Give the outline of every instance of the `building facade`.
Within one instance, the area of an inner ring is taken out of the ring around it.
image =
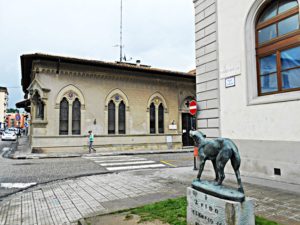
[[[24,128],[25,126],[26,119],[27,115],[22,113],[6,113],[5,119],[6,123],[6,127],[9,128],[15,127],[16,128]]]
[[[4,128],[5,126],[6,110],[8,106],[8,91],[6,87],[0,87],[0,128]]]
[[[63,151],[82,152],[86,151],[88,130],[92,130],[95,135],[95,143],[96,148],[115,149],[154,149],[181,148],[183,136],[182,131],[186,121],[190,121],[192,117],[186,116],[188,112],[188,102],[195,98],[195,74],[185,73],[156,69],[137,64],[113,63],[39,54],[21,55],[22,73],[22,84],[26,99],[16,105],[31,110],[30,138],[32,148],[43,151]],[[185,128],[185,133],[189,132]]]
[[[225,1],[211,0],[195,0],[196,63],[197,62],[196,88],[198,105],[200,112],[197,117],[197,127],[210,137],[227,137],[233,139],[237,144],[240,150],[242,158],[242,174],[248,174],[252,176],[276,180],[284,182],[300,184],[300,150],[300,60],[299,2],[295,0],[288,1],[284,0],[229,0]]]

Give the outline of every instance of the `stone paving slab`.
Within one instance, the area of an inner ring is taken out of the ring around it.
[[[163,185],[140,176],[126,176],[119,174],[110,174],[108,175],[97,175],[50,183],[46,185],[40,185],[29,190],[10,196],[0,203],[0,225],[35,225],[70,224],[84,217],[88,217],[109,211],[102,205],[106,202],[124,200],[131,198],[142,197],[146,195],[169,191]]]
[[[294,225],[300,225],[300,198],[299,194],[294,193],[273,188],[260,186],[251,184],[245,184],[246,192],[248,196],[254,198],[255,202],[255,214],[271,220],[280,222],[281,224]]]

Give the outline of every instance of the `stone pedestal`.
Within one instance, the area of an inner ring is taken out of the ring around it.
[[[187,225],[245,225],[255,225],[254,204],[254,200],[246,198],[242,203],[221,199],[208,194],[203,193],[188,186],[187,191],[187,200],[188,204],[187,209]]]

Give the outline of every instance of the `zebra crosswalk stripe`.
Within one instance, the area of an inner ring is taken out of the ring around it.
[[[132,158],[132,156],[85,156],[81,158],[92,159],[110,159],[121,158],[119,159],[124,158]]]
[[[117,162],[132,161],[143,161],[148,159],[145,158],[132,158],[128,159],[124,160],[126,159],[120,159],[106,160],[99,160],[101,161],[97,160],[94,162],[98,163],[109,162]]]
[[[149,165],[144,165],[132,166],[112,167],[107,167],[106,169],[110,171],[124,170],[128,170],[139,169],[152,168],[165,167],[165,165],[163,164],[153,164]]]
[[[96,156],[88,157],[88,156],[83,158],[91,160],[93,161],[101,166],[105,167],[108,171],[132,170],[137,169],[158,168],[167,166],[164,164],[162,164],[155,161],[146,159],[147,158],[142,158],[135,156]]]
[[[155,161],[137,161],[133,162],[118,162],[106,163],[102,163],[99,165],[104,166],[113,166],[128,165],[143,164],[148,164],[155,163]]]

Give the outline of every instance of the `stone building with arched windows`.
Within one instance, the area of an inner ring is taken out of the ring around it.
[[[196,88],[198,107],[201,112],[197,117],[197,127],[210,137],[227,137],[233,139],[238,145],[242,159],[242,174],[296,184],[300,184],[299,170],[300,172],[300,59],[299,0],[194,0],[195,14],[196,48]],[[232,172],[229,167],[228,172]]]
[[[193,145],[188,140],[187,133],[194,121],[192,117],[188,115],[188,103],[191,99],[195,99],[195,74],[156,69],[146,65],[123,63],[114,63],[42,54],[21,55],[22,77],[22,85],[26,100],[17,104],[17,106],[24,107],[31,112],[30,137],[31,148],[46,152],[68,151],[75,152],[86,152],[88,130],[92,130],[95,136],[94,146],[99,149],[173,149],[182,148],[182,143],[187,146]]]

